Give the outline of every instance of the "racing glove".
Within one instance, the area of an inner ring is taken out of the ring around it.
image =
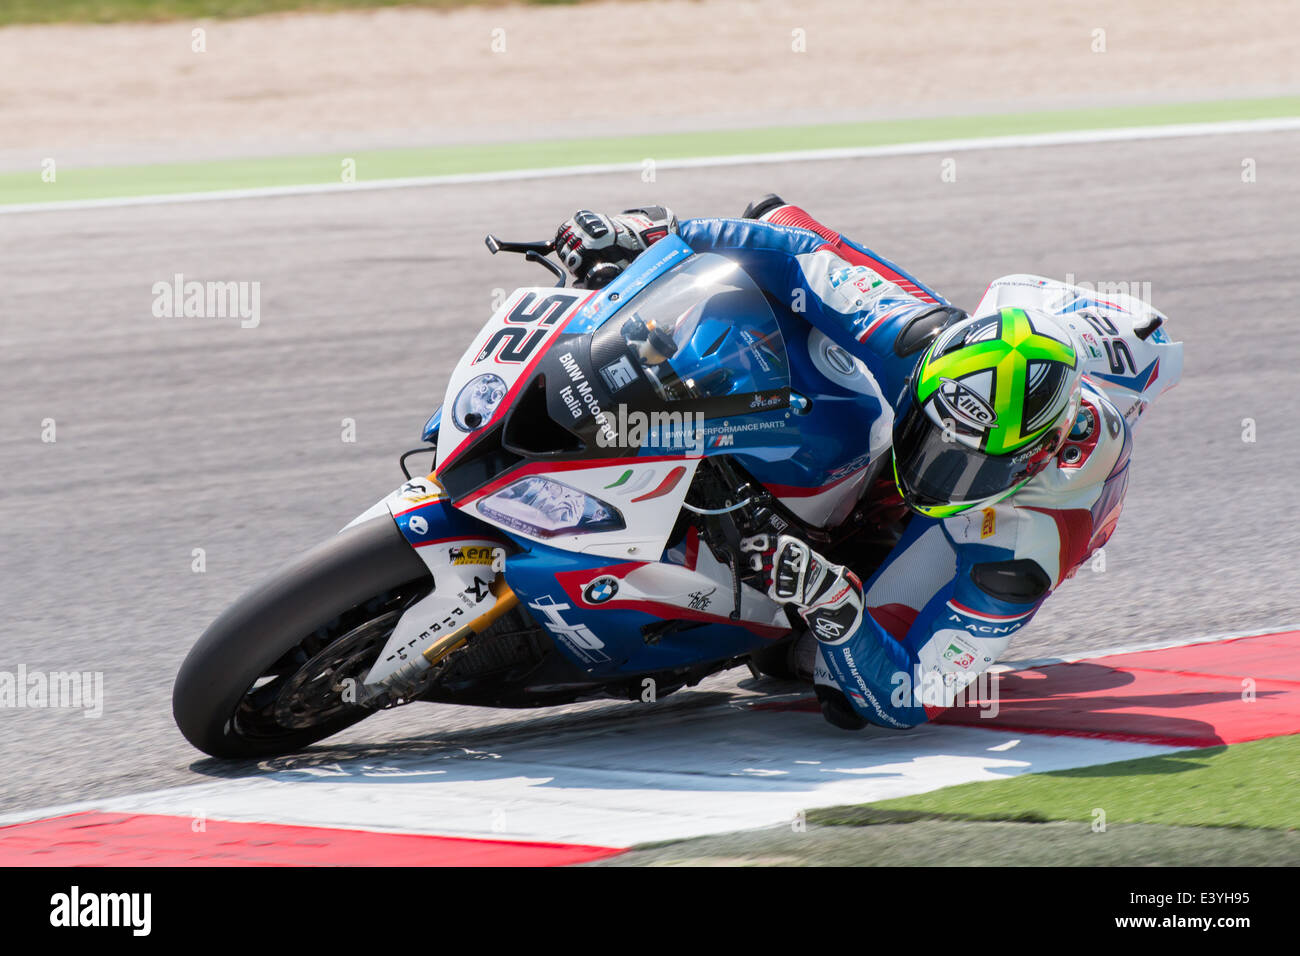
[[[560,226],[555,237],[556,252],[562,263],[574,277],[578,286],[590,289],[600,289],[611,281],[645,249],[668,234],[677,232],[677,220],[672,211],[664,206],[649,206],[625,210],[619,215],[609,216],[582,209]]]
[[[771,536],[760,535],[741,541],[742,550],[754,552],[751,567],[769,572],[768,596],[779,604],[791,604],[803,618],[818,641],[827,644],[841,644],[855,632],[861,622],[864,606],[861,582],[854,573],[843,566],[831,564],[803,541],[790,535]]]
[[[819,645],[835,645],[845,643],[857,631],[862,621],[864,605],[862,585],[857,576],[843,566],[833,565],[798,538],[782,534],[772,544],[772,535],[758,535],[741,541],[742,550],[757,552],[751,556],[751,569],[769,572],[769,596],[778,603],[793,605],[805,621]],[[860,730],[868,725],[828,674],[815,673],[814,689],[824,718],[834,726],[848,730]]]

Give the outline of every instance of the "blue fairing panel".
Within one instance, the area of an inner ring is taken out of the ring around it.
[[[599,326],[616,310],[623,307],[656,278],[693,254],[691,247],[675,235],[669,235],[644,252],[613,281],[584,304],[569,322],[565,329],[566,334],[585,333],[593,331]]]
[[[436,444],[438,434],[440,429],[442,408],[441,405],[431,416],[426,423],[422,431],[421,440],[424,442]]]

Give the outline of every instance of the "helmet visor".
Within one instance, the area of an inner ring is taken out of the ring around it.
[[[1041,470],[1053,451],[1059,437],[1054,428],[1026,449],[1007,455],[994,456],[963,443],[954,434],[932,420],[922,407],[909,398],[895,426],[893,439],[895,471],[900,490],[907,504],[921,513],[937,517],[953,514],[1006,493]]]

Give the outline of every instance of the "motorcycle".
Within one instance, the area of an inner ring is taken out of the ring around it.
[[[487,236],[489,251],[519,253],[558,276],[554,286],[519,288],[503,302],[466,350],[450,377],[443,404],[424,425],[420,446],[400,456],[405,482],[335,535],[238,600],[212,623],[188,654],[175,681],[172,712],[192,745],[220,759],[259,757],[295,752],[381,710],[417,701],[508,708],[544,707],[597,698],[656,699],[733,666],[789,679],[800,618],[768,598],[760,554],[763,536],[796,533],[835,561],[852,552],[857,568],[889,552],[905,510],[892,492],[887,466],[892,413],[869,369],[788,308],[765,295],[737,263],[717,253],[696,253],[675,235],[659,241],[603,290],[568,289],[549,242],[508,242]],[[408,463],[424,452],[434,456],[427,474],[413,474]]]

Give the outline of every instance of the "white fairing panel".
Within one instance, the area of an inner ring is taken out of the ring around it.
[[[454,631],[487,612],[496,602],[490,588],[497,575],[492,566],[495,554],[503,554],[498,542],[489,539],[466,537],[453,543],[420,548],[420,554],[430,568],[437,586],[432,592],[406,610],[398,621],[383,650],[365,679],[365,684],[373,684],[387,678],[409,661],[417,657],[438,638]]]
[[[873,479],[878,472],[883,460],[879,457],[869,461],[863,455],[830,474],[829,484],[811,494],[801,495],[784,494],[777,496],[782,504],[801,520],[817,527],[832,527],[847,518],[860,498],[864,487],[869,479]]]
[[[490,590],[505,556],[500,540],[470,534],[453,538],[441,538],[415,548],[436,581],[435,590],[405,611],[365,680],[368,685],[382,681],[423,651],[438,638],[480,616],[492,607],[495,600]],[[445,498],[445,491],[430,477],[417,477],[405,483],[370,510],[395,517]]]
[[[574,573],[574,579],[563,581],[569,599],[581,608],[627,609],[644,611],[669,619],[722,623],[732,623],[730,616],[735,607],[729,567],[716,559],[707,547],[697,544],[688,565],[669,562],[615,565],[609,568],[596,568]],[[739,622],[760,634],[773,638],[787,633],[790,627],[783,608],[762,592],[744,583]]]
[[[551,341],[560,334],[568,319],[592,293],[580,290],[535,287],[517,289],[493,315],[476,336],[453,371],[445,395],[437,448],[437,461],[446,463],[473,433],[504,413],[508,405],[507,394],[526,374]],[[470,413],[483,416],[477,427],[471,427],[466,418]]]

